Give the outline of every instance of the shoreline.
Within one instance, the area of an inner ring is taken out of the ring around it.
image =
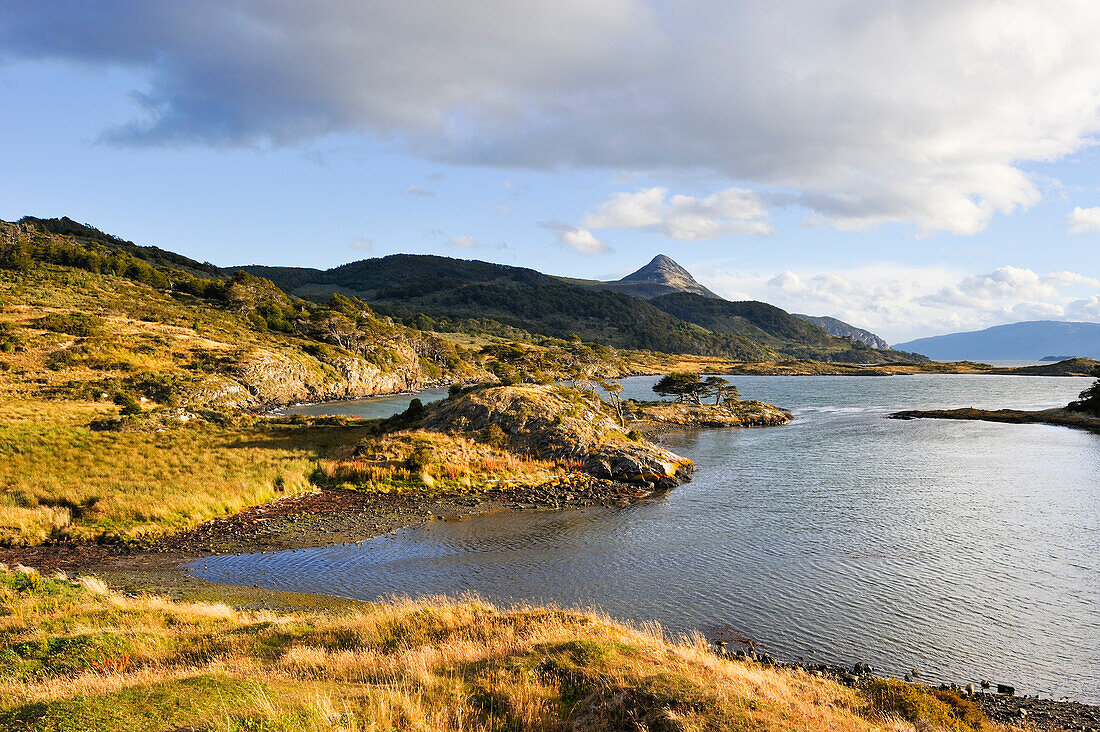
[[[620,498],[588,499],[558,502],[508,501],[499,492],[485,499],[404,494],[367,494],[341,489],[323,488],[316,492],[282,498],[223,519],[215,519],[186,533],[149,546],[63,543],[0,548],[0,562],[10,565],[22,564],[46,573],[94,574],[127,594],[154,594],[185,601],[223,602],[245,609],[285,611],[310,610],[346,611],[374,604],[366,601],[338,596],[215,582],[193,575],[185,566],[208,556],[283,551],[365,541],[405,528],[421,526],[432,520],[453,521],[494,512],[566,509],[597,505],[624,506],[658,498],[666,492],[639,494],[636,487],[620,484]],[[993,722],[1038,729],[1100,731],[1100,705],[1072,699],[997,693],[978,688],[966,695],[965,684],[929,684],[906,678],[907,683],[959,692],[979,705]],[[783,668],[798,669],[856,687],[887,676],[858,661],[851,666],[793,661],[762,653],[726,652],[720,646],[718,654]]]
[[[628,505],[660,497],[665,491],[593,479],[584,491],[573,486],[536,486],[519,493],[496,487],[475,495],[432,495],[424,493],[368,493],[328,487],[278,499],[224,518],[214,519],[187,532],[148,545],[55,543],[29,547],[0,548],[0,562],[24,564],[45,571],[95,573],[126,592],[166,594],[175,599],[200,599],[266,609],[310,607],[356,607],[361,602],[337,596],[302,593],[218,583],[193,576],[184,566],[205,556],[274,551],[359,542],[433,520],[457,520],[465,516],[512,510],[560,509],[568,507]],[[1024,722],[1040,729],[1100,730],[1100,706],[1065,699],[979,694],[972,696],[996,722],[1019,725]],[[778,660],[774,665],[821,671],[843,680],[852,673],[838,666],[823,667]],[[661,425],[671,431],[700,429],[687,425]]]
[[[1100,434],[1100,418],[1093,417],[1081,412],[1075,412],[1062,408],[1029,411],[1012,409],[986,410],[971,408],[928,410],[904,410],[888,415],[890,419],[904,420],[923,419],[955,420],[964,421],[982,421],[1012,424],[1040,424],[1065,427]]]

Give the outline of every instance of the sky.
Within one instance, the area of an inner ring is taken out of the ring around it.
[[[833,316],[879,333],[890,342],[1029,319],[1100,321],[1100,4],[1093,1],[893,0],[685,0],[431,1],[157,0],[0,0],[0,219],[68,216],[140,244],[152,244],[222,266],[253,263],[321,267],[405,251],[486,260],[575,277],[617,279],[664,252],[727,299],[761,299],[795,312]]]

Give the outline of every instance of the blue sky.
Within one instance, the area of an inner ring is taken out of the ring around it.
[[[621,0],[593,3],[328,2],[305,6],[257,1],[43,3],[0,5],[0,151],[0,218],[68,216],[140,243],[153,244],[221,265],[260,263],[324,267],[397,252],[430,253],[520,265],[574,277],[617,278],[665,252],[726,297],[763,299],[791,310],[837,316],[892,340],[1039,318],[1100,321],[1100,52],[1100,10],[1090,3],[908,2],[673,3]]]

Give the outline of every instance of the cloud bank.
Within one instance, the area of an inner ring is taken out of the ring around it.
[[[891,265],[880,265],[812,274],[787,271],[772,276],[700,269],[697,276],[704,284],[728,299],[760,299],[794,312],[837,317],[856,326],[868,328],[894,343],[924,336],[979,329],[1000,324],[1036,319],[1100,321],[1100,297],[1093,293],[1100,288],[1099,280],[1072,272],[1036,273],[1029,269],[1002,267],[986,274],[967,276],[946,268],[914,268]]]
[[[728,189],[704,198],[676,195],[666,200],[668,189],[661,187],[654,187],[631,193],[617,193],[584,219],[584,226],[595,229],[635,229],[655,231],[683,241],[712,240],[727,234],[770,234],[774,231],[767,220],[768,212],[761,198],[752,191],[735,188]]]
[[[569,224],[555,219],[540,225],[553,231],[556,236],[558,244],[573,249],[579,253],[588,255],[608,253],[612,251],[608,245],[599,239],[587,229]]]
[[[358,134],[385,140],[421,156],[457,163],[545,169],[567,166],[641,172],[685,171],[786,193],[809,211],[808,222],[855,230],[890,222],[904,222],[923,232],[973,233],[982,230],[994,214],[1032,205],[1041,196],[1025,164],[1058,159],[1091,145],[1100,128],[1100,9],[1093,0],[932,0],[811,0],[726,2],[722,0],[560,0],[485,0],[476,6],[435,0],[334,0],[310,4],[252,0],[196,0],[187,3],[41,0],[0,5],[0,61],[53,60],[127,68],[142,74],[146,84],[134,94],[142,115],[104,136],[117,144],[293,145],[332,134]],[[683,226],[667,214],[652,225],[689,239],[710,237],[705,214]]]

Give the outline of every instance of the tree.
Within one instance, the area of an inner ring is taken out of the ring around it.
[[[699,374],[683,373],[674,373],[664,377],[653,386],[653,391],[661,396],[670,397],[675,397],[678,402],[690,401],[701,405],[703,399],[713,397],[715,406],[727,405],[731,402],[738,400],[740,396],[738,389],[724,378],[716,376],[710,376],[702,379]]]
[[[598,385],[604,389],[612,406],[615,411],[621,426],[626,427],[625,415],[622,404],[621,395],[624,388],[620,382],[598,378],[596,380]]]
[[[731,384],[724,378],[716,376],[709,376],[703,382],[704,389],[703,396],[713,396],[715,399],[714,405],[717,406],[739,399],[740,395],[737,387]]]
[[[677,402],[684,402],[690,400],[697,404],[701,404],[701,398],[708,389],[698,374],[680,373],[673,373],[663,377],[651,388],[656,394],[666,397],[675,397]]]
[[[1070,404],[1067,408],[1073,411],[1084,412],[1096,416],[1100,416],[1100,365],[1092,370],[1092,376],[1097,377],[1097,380],[1080,394],[1078,400]]]

